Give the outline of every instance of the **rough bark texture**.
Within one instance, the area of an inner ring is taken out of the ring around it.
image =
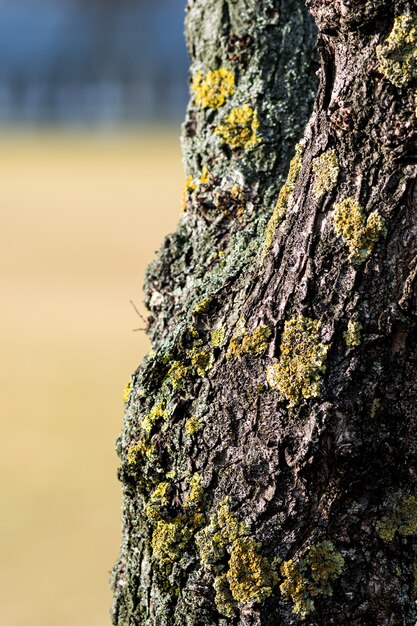
[[[208,71],[224,67],[233,73],[237,89],[213,110],[192,98],[184,127],[184,153],[189,180],[185,213],[175,234],[167,238],[158,257],[148,271],[146,286],[154,351],[132,377],[132,389],[127,399],[124,429],[118,447],[124,491],[124,534],[120,557],[114,571],[114,625],[223,625],[411,626],[415,623],[417,502],[416,497],[417,314],[416,119],[415,104],[416,74],[412,59],[417,42],[413,29],[416,2],[308,0],[307,4],[319,27],[320,81],[314,109],[283,188],[290,155],[306,121],[314,85],[313,26],[301,0],[189,0],[186,28],[194,75],[201,70],[202,80],[194,82],[196,95]],[[245,104],[258,114],[255,142],[234,146],[226,115]],[[223,124],[230,133],[215,134]]]

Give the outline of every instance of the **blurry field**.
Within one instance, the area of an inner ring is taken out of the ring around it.
[[[145,265],[151,260],[164,235],[174,228],[178,217],[183,176],[177,130],[144,134],[139,131],[117,135],[24,134],[9,133],[0,137],[0,191],[1,225],[0,233],[1,337],[2,363],[0,371],[1,407],[0,471],[2,493],[0,523],[0,621],[8,626],[101,626],[109,623],[111,596],[108,586],[109,572],[117,555],[120,536],[121,491],[116,478],[117,460],[113,445],[122,425],[122,388],[148,348],[144,335],[131,330],[141,325],[128,301],[133,298],[143,313],[141,286]]]

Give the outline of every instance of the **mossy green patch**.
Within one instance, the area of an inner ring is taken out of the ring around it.
[[[202,503],[204,496],[204,490],[201,484],[201,476],[198,474],[194,474],[190,481],[189,492],[186,502],[183,507],[186,509],[195,509],[200,507]]]
[[[266,375],[267,381],[270,387],[279,391],[284,398],[288,400],[290,406],[295,406],[304,398],[318,397],[320,393],[320,381],[321,375],[325,370],[325,362],[329,348],[319,340],[320,321],[301,316],[285,322],[280,349],[280,358],[278,362],[268,367]]]
[[[189,371],[189,368],[179,361],[175,360],[172,363],[169,369],[167,377],[171,384],[174,390],[178,390],[182,389]]]
[[[210,297],[205,297],[195,306],[194,311],[197,314],[205,313],[207,312],[211,302],[212,302],[212,298]]]
[[[134,465],[139,462],[143,459],[152,459],[155,454],[155,448],[153,445],[149,445],[143,440],[139,440],[138,442],[129,446],[127,454],[127,461],[128,465]]]
[[[253,601],[259,602],[263,598],[272,594],[272,588],[273,580],[271,572],[271,568],[266,558],[259,554],[260,544],[252,537],[240,537],[233,542],[231,551],[227,574],[226,574],[232,596],[236,602],[247,604]]]
[[[236,613],[236,603],[232,595],[226,572],[214,578],[213,586],[215,593],[215,603],[219,613],[229,618],[235,617]]]

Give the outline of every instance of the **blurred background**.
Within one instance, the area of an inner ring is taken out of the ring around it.
[[[0,0],[0,281],[2,297],[0,335],[3,360],[0,370],[1,433],[0,456],[2,507],[0,518],[0,606],[2,622],[10,626],[95,626],[109,624],[110,592],[107,581],[119,548],[121,493],[116,477],[117,459],[113,448],[123,420],[122,389],[148,349],[145,333],[132,331],[143,325],[128,301],[133,300],[144,315],[141,286],[146,264],[152,259],[165,234],[174,229],[178,219],[184,178],[179,145],[180,126],[187,99],[187,59],[183,35],[184,0]]]

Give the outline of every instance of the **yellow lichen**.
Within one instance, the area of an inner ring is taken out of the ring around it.
[[[271,335],[271,328],[267,325],[260,325],[254,329],[251,333],[247,333],[246,329],[241,329],[231,340],[226,353],[226,358],[241,358],[244,354],[259,355],[263,354],[268,348]]]
[[[393,540],[397,531],[400,536],[408,536],[417,532],[417,499],[413,496],[405,496],[400,498],[392,512],[383,517],[381,521],[377,523],[376,528],[377,533],[384,541],[389,542]]]
[[[223,345],[226,333],[226,329],[224,327],[220,327],[220,328],[212,330],[211,333],[211,344],[213,348],[219,348]]]
[[[212,297],[205,297],[195,306],[194,311],[197,314],[206,313],[212,301]]]
[[[331,542],[326,540],[315,545],[310,548],[308,554],[308,561],[311,571],[311,576],[316,586],[316,590],[318,594],[329,596],[332,592],[330,582],[341,575],[344,565],[344,558],[341,553],[336,551],[334,546]]]
[[[183,191],[182,194],[182,211],[185,211],[189,194],[197,189],[197,185],[194,181],[192,177],[193,176],[188,176],[184,185]]]
[[[158,521],[153,531],[152,540],[153,557],[158,563],[167,565],[171,564],[179,559],[186,544],[191,537],[192,531],[184,524],[184,520],[180,517],[170,522],[162,520]]]
[[[123,402],[125,406],[128,402],[132,389],[132,381],[130,380],[126,385],[123,391]]]
[[[204,185],[205,185],[209,184],[210,180],[210,176],[208,168],[204,166],[202,169],[200,180],[200,183]]]
[[[198,417],[194,416],[190,418],[189,418],[185,424],[184,428],[187,435],[191,436],[195,434],[200,430],[202,426],[202,422],[201,421]]]
[[[261,546],[250,533],[249,529],[245,523],[240,521],[230,508],[230,501],[228,497],[221,502],[217,511],[210,519],[209,524],[196,535],[196,543],[200,558],[204,567],[220,575],[215,578],[216,604],[219,611],[227,617],[233,617],[238,602],[243,604],[260,601],[272,593],[272,587],[275,582],[274,573],[266,558],[259,553]],[[223,564],[226,554],[229,554],[226,571],[222,571],[224,566]]]
[[[257,112],[252,109],[249,105],[243,105],[242,107],[233,109],[226,117],[224,123],[219,125],[215,131],[224,141],[227,144],[233,148],[239,148],[248,149],[253,147],[261,141],[257,133],[259,126],[259,122]]]
[[[325,369],[324,363],[327,357],[328,347],[319,340],[320,321],[301,316],[285,322],[280,349],[280,358],[278,362],[267,368],[267,381],[270,387],[278,389],[282,396],[288,400],[290,406],[295,406],[304,398],[318,397],[320,393],[320,378]]]
[[[156,520],[160,519],[161,515],[161,508],[168,505],[170,496],[171,495],[172,487],[169,482],[161,482],[152,493],[148,502],[145,508],[145,514],[148,518],[152,520]]]
[[[230,507],[230,498],[226,498],[220,502],[216,517],[219,531],[224,547],[231,547],[238,538],[248,536],[249,534],[249,530],[246,524],[240,521],[236,515],[232,511]]]
[[[215,593],[215,604],[219,613],[229,618],[233,618],[236,614],[236,603],[233,598],[227,577],[228,576],[224,573],[214,578],[213,586]]]
[[[348,347],[355,347],[361,345],[361,334],[362,326],[359,321],[349,320],[347,330],[343,335],[345,342]]]
[[[280,590],[283,596],[290,597],[293,603],[293,613],[305,617],[315,610],[314,598],[321,595],[327,597],[332,595],[332,589],[331,582],[341,575],[344,565],[344,559],[341,553],[335,550],[334,545],[329,541],[324,541],[309,548],[305,558],[295,562],[291,559],[283,563],[281,567],[281,573],[284,579],[280,586]]]
[[[150,436],[149,435],[152,429],[161,419],[166,419],[168,416],[168,412],[163,401],[155,405],[151,410],[148,415],[143,418],[141,423],[141,427],[146,436]]]
[[[201,476],[198,474],[194,474],[190,481],[190,487],[188,496],[186,502],[184,506],[185,509],[195,508],[199,507],[203,499],[204,495],[204,491],[201,485]]]
[[[318,157],[314,159],[312,165],[314,174],[313,191],[316,198],[320,198],[326,193],[332,190],[336,185],[339,174],[339,165],[336,153],[334,149],[328,150]]]
[[[227,99],[235,93],[235,79],[233,73],[229,70],[225,68],[209,71],[204,79],[202,72],[197,72],[194,77],[192,84],[192,89],[195,94],[195,103],[205,109],[209,108],[216,110],[223,106]]]
[[[404,87],[417,78],[417,15],[401,15],[395,18],[393,27],[388,37],[382,45],[378,46],[376,50],[379,63],[379,69],[390,82],[399,88]]]
[[[127,461],[129,465],[136,464],[141,458],[145,456],[146,458],[151,459],[155,453],[155,447],[152,445],[148,446],[143,440],[139,440],[136,444],[132,444],[128,449],[127,456]]]
[[[233,545],[228,565],[227,578],[233,598],[238,602],[245,604],[254,601],[258,602],[263,598],[271,595],[273,581],[269,564],[266,558],[259,554],[260,544],[252,537],[247,537],[243,538],[238,538]]]
[[[295,155],[291,161],[287,179],[280,191],[276,205],[265,231],[265,241],[262,253],[263,260],[271,247],[274,239],[276,229],[285,217],[288,210],[293,205],[293,192],[302,166],[303,148],[301,144],[297,144],[295,150]]]
[[[372,212],[366,219],[363,209],[354,198],[350,197],[334,205],[333,222],[336,233],[341,236],[349,251],[349,259],[355,265],[359,265],[365,261],[371,254],[377,241],[381,235],[385,233],[384,221],[377,211]]]
[[[191,357],[191,361],[192,367],[194,367],[198,375],[204,378],[212,367],[214,362],[214,357],[212,352],[208,352],[203,350],[193,353]]]
[[[284,579],[280,586],[280,590],[283,596],[290,597],[293,603],[293,612],[303,617],[314,611],[314,602],[309,595],[314,591],[314,587],[310,585],[308,580],[304,578],[300,570],[299,565],[292,560],[287,560],[281,566],[280,570]]]
[[[190,369],[179,361],[173,361],[168,372],[168,378],[174,390],[178,390],[182,388],[184,382],[189,370]]]

